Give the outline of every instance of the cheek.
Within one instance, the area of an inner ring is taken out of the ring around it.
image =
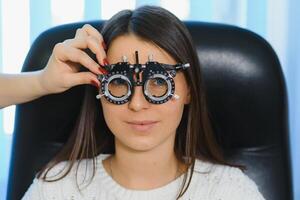
[[[164,123],[166,123],[165,125],[168,129],[172,129],[172,131],[176,131],[175,130],[178,126],[181,120],[184,107],[184,106],[179,100],[175,100],[175,101],[172,100],[167,102],[165,107],[161,109],[162,111],[161,113],[163,116]]]
[[[118,106],[112,104],[103,99],[101,99],[101,101],[103,113],[104,118],[106,123],[110,130],[114,133],[120,124],[119,116],[123,113],[122,110],[122,106],[118,105]]]
[[[168,124],[164,124],[168,129],[172,129],[172,131],[175,131],[179,125],[182,118],[183,110],[184,110],[184,106],[187,96],[186,85],[181,83],[185,80],[180,77],[176,77],[181,80],[175,80],[175,94],[179,95],[179,99],[175,100],[176,99],[171,99],[164,104],[163,103],[160,109],[163,116],[164,122]]]

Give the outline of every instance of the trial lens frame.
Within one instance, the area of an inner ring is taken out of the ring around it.
[[[130,100],[134,86],[143,86],[143,92],[146,99],[151,103],[156,104],[160,104],[164,103],[173,97],[178,100],[179,96],[174,94],[175,90],[175,83],[173,79],[176,75],[176,71],[190,67],[189,63],[184,64],[180,63],[174,65],[161,63],[153,61],[153,55],[148,55],[148,62],[144,64],[139,64],[138,52],[136,50],[136,64],[132,64],[128,63],[126,56],[122,56],[122,61],[115,64],[105,65],[104,67],[109,73],[105,75],[103,74],[98,75],[98,78],[101,83],[101,86],[99,90],[99,95],[95,96],[99,99],[103,96],[110,102],[118,105],[126,103]],[[147,81],[152,78],[159,78],[163,80],[167,83],[168,87],[167,91],[164,95],[159,97],[153,96],[149,94],[145,83],[149,83]],[[108,88],[108,84],[113,80],[118,78],[121,79],[127,83],[129,89],[127,93],[121,97],[117,97],[111,94]]]

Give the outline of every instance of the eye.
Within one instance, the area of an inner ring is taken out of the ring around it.
[[[111,84],[116,85],[122,85],[126,84],[126,81],[120,78],[118,78],[113,80],[112,79]]]
[[[110,94],[117,98],[122,97],[127,94],[129,89],[129,85],[127,81],[121,78],[117,78],[113,79],[109,82],[108,87],[108,91],[109,89]]]
[[[152,78],[148,80],[145,86],[148,94],[153,97],[160,97],[164,95],[165,95],[168,90],[168,85],[165,79],[157,77],[156,78]]]
[[[165,80],[161,78],[156,78],[153,80],[153,84],[157,86],[163,86],[165,84]]]

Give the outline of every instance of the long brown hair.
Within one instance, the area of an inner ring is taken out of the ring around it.
[[[198,159],[225,165],[238,166],[227,163],[224,158],[220,147],[214,135],[206,100],[205,87],[201,72],[201,69],[196,50],[193,44],[192,38],[189,32],[183,23],[174,15],[165,9],[155,6],[144,6],[133,10],[124,10],[119,12],[106,22],[103,27],[101,33],[108,47],[115,38],[119,36],[131,33],[162,48],[174,58],[177,62],[186,63],[190,63],[191,67],[184,71],[184,74],[190,89],[191,100],[189,104],[185,106],[182,119],[176,132],[174,151],[178,160],[186,164],[191,170],[187,184],[186,184],[188,173],[185,173],[182,187],[177,199],[183,195],[189,187],[193,174],[195,160]],[[114,153],[114,136],[105,123],[101,104],[96,100],[97,90],[90,86],[86,86],[84,98],[80,114],[73,131],[69,139],[61,151],[39,172],[38,177],[42,177],[45,181],[49,181],[46,176],[50,169],[63,160],[69,163],[67,170],[57,179],[50,181],[56,181],[66,176],[77,161],[81,162],[84,158],[91,158],[93,161],[93,171],[92,175],[94,178],[95,172],[95,157],[101,153]]]

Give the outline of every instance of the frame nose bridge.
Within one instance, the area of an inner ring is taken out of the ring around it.
[[[143,77],[143,73],[145,69],[144,70],[143,65],[139,64],[135,64],[134,66],[133,73],[133,77],[134,85],[137,86],[142,86],[144,82]]]

